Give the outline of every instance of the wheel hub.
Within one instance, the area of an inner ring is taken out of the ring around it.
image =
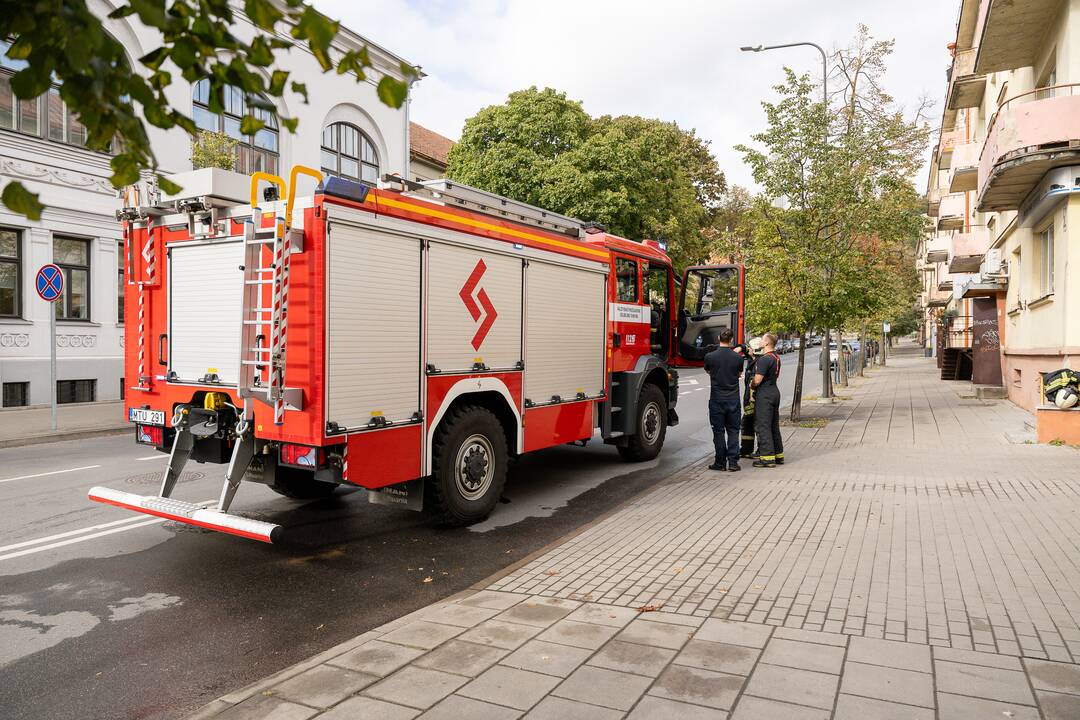
[[[657,440],[660,429],[660,410],[656,403],[649,403],[645,408],[642,415],[642,434],[645,440],[648,444],[652,444]]]
[[[455,480],[460,493],[465,499],[474,500],[485,494],[491,484],[494,474],[493,462],[494,458],[494,452],[489,440],[484,435],[473,435],[462,444],[457,454],[457,461],[455,465]]]

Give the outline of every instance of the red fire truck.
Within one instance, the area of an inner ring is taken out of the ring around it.
[[[368,489],[371,501],[427,510],[442,524],[465,525],[488,517],[500,498],[510,457],[561,444],[585,443],[597,434],[630,462],[652,459],[662,450],[667,426],[677,424],[678,365],[697,365],[721,328],[731,327],[742,340],[744,270],[734,265],[690,267],[679,282],[660,243],[619,238],[598,226],[445,180],[417,183],[387,175],[379,189],[296,167],[288,180],[261,173],[248,177],[209,168],[177,177],[183,196],[168,199],[143,186],[126,192],[123,211],[127,283],[125,344],[126,408],[139,442],[171,454],[158,495],[149,497],[95,486],[91,500],[271,543],[282,527],[227,512],[241,480],[254,480],[292,498],[316,498],[344,483]],[[221,498],[213,509],[172,497],[187,461],[227,464]],[[318,187],[306,198],[297,193],[300,183]]]

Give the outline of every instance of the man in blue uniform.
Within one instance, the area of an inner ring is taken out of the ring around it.
[[[779,421],[780,393],[777,384],[780,374],[781,361],[775,350],[776,337],[769,332],[762,336],[763,354],[755,363],[752,384],[754,389],[755,411],[755,427],[758,445],[758,459],[753,462],[754,467],[772,468],[784,462],[782,438]]]
[[[710,377],[711,385],[709,407],[710,424],[713,430],[715,457],[710,469],[720,471],[739,471],[740,427],[741,414],[740,387],[745,361],[744,357],[732,348],[733,332],[725,327],[718,335],[719,347],[705,355],[704,367]]]

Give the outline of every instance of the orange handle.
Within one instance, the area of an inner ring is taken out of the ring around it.
[[[320,171],[304,166],[296,165],[291,168],[289,184],[291,191],[288,196],[286,208],[286,228],[291,228],[292,212],[297,189],[297,182],[298,176],[302,174],[314,178],[317,182],[321,183],[323,179],[323,175]]]
[[[279,176],[264,172],[259,171],[252,174],[251,178],[250,197],[250,203],[252,207],[256,207],[258,202],[258,191],[259,181],[262,180],[277,186],[281,195],[287,195],[287,189],[284,179]]]

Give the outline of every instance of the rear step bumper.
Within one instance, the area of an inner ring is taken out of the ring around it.
[[[158,496],[146,496],[100,487],[92,487],[88,493],[89,499],[95,501],[162,518],[269,543],[279,539],[283,528],[278,525],[220,512],[191,503]]]

